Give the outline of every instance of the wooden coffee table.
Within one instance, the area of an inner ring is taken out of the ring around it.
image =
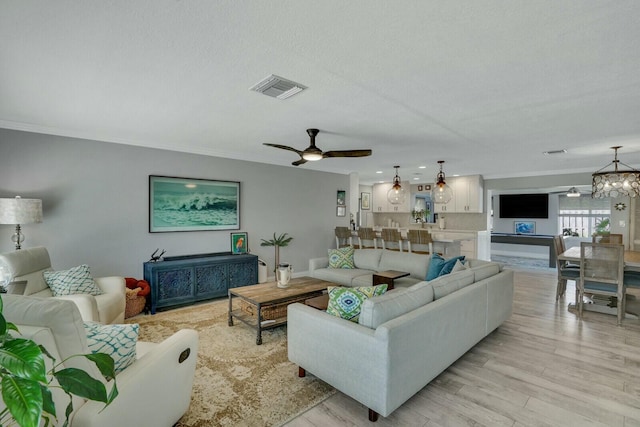
[[[303,277],[290,280],[288,288],[279,288],[275,281],[261,284],[228,289],[229,298],[228,319],[229,326],[233,326],[233,318],[237,319],[256,329],[257,333],[256,344],[261,346],[262,342],[261,334],[263,330],[280,326],[287,323],[287,305],[297,302],[303,302],[307,299],[321,295],[330,286],[335,286],[335,283],[308,277]],[[240,300],[238,304],[234,308],[234,300]]]
[[[374,286],[381,284],[388,284],[388,290],[394,289],[394,280],[400,278],[405,277],[410,275],[410,273],[406,272],[391,270],[386,270],[388,271],[383,271],[375,273],[374,272],[372,284]]]

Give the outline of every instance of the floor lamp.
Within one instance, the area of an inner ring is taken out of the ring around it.
[[[10,224],[16,226],[15,231],[11,239],[14,242],[16,251],[21,249],[21,244],[25,239],[24,235],[21,231],[21,224],[39,223],[42,222],[42,201],[39,199],[22,199],[19,195],[14,198],[0,198],[0,224]]]

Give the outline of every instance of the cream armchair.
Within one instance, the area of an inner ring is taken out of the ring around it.
[[[94,279],[96,283],[104,293],[97,296],[82,294],[53,297],[52,292],[44,280],[43,271],[52,270],[49,254],[46,248],[42,247],[18,250],[10,253],[0,254],[0,264],[5,263],[8,267],[14,281],[27,281],[24,295],[28,296],[71,300],[77,305],[83,320],[98,322],[105,324],[123,323],[126,302],[125,281],[123,277],[114,276]]]
[[[146,426],[173,426],[187,410],[190,402],[198,348],[198,336],[196,331],[184,328],[160,343],[137,342],[137,360],[117,375],[118,397],[106,408],[100,403],[74,397],[74,411],[70,417],[70,425],[77,427]],[[16,325],[24,338],[31,339],[44,346],[57,362],[64,361],[64,367],[81,368],[95,378],[101,378],[96,366],[81,357],[67,358],[73,354],[90,354],[82,319],[76,305],[69,301],[54,299],[50,300],[12,295],[2,295],[5,318]],[[63,425],[68,398],[59,388],[51,387],[58,417],[56,425]],[[5,406],[0,399],[0,409]],[[106,389],[110,390],[111,384]]]

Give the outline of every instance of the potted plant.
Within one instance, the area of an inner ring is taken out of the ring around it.
[[[114,361],[110,356],[103,353],[76,355],[70,357],[84,357],[95,363],[103,376],[108,380],[113,379],[113,385],[108,395],[105,385],[81,369],[73,368],[59,368],[64,361],[57,363],[45,348],[32,340],[13,336],[10,331],[19,332],[17,326],[5,320],[2,300],[0,297],[0,389],[5,407],[0,413],[0,426],[16,424],[22,427],[38,427],[42,418],[47,426],[52,419],[62,415],[57,414],[50,389],[58,386],[50,384],[52,378],[56,379],[60,387],[69,397],[69,402],[64,415],[66,417],[64,426],[68,426],[68,416],[73,412],[72,395],[95,401],[103,402],[107,407],[118,395],[115,379]],[[47,373],[45,367],[45,356],[52,360],[54,367]]]
[[[279,248],[288,246],[288,245],[293,239],[293,237],[288,237],[288,233],[284,233],[277,237],[274,232],[273,239],[268,240],[262,239],[261,246],[273,246],[275,249],[275,262],[274,273],[278,267],[279,261]]]
[[[609,228],[610,224],[610,219],[608,218],[604,218],[602,219],[596,223],[594,235],[606,235],[610,234]]]

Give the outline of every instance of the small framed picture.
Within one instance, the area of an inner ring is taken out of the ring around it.
[[[424,191],[431,191],[431,186],[430,184],[426,184],[425,186],[424,184]]]
[[[248,251],[248,234],[245,232],[230,232],[231,244],[231,254],[246,254]]]
[[[338,190],[337,193],[337,205],[343,206],[346,205],[346,191],[342,190]]]
[[[370,200],[371,194],[367,192],[361,192],[361,210],[370,210]]]
[[[536,234],[536,225],[535,221],[514,221],[514,230],[515,234]]]
[[[346,206],[337,206],[337,208],[336,215],[339,217],[345,217],[346,215]]]
[[[417,191],[423,191],[423,187],[422,185],[418,185],[417,189],[419,190]]]

